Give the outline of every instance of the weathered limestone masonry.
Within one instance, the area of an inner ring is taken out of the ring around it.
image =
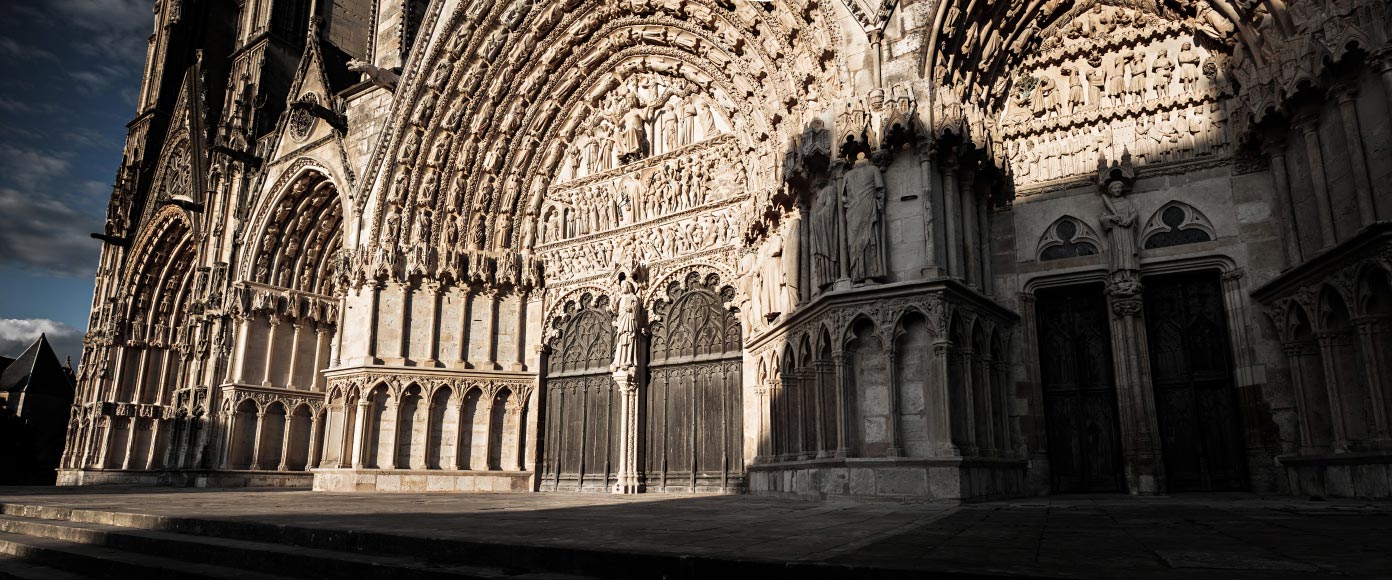
[[[743,492],[809,498],[846,496],[951,502],[1074,491],[1167,492],[1245,489],[1311,495],[1392,497],[1392,164],[1392,9],[1382,0],[944,1],[494,0],[260,0],[240,3],[158,2],[145,83],[110,207],[78,394],[60,481],[67,484],[300,485],[335,491]]]

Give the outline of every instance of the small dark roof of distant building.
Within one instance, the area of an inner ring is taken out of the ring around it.
[[[0,370],[0,391],[15,393],[24,392],[70,398],[75,394],[72,381],[60,363],[45,336],[41,336],[17,358]],[[37,392],[30,388],[45,389],[49,392]]]

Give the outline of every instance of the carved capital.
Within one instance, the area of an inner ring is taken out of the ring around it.
[[[1141,299],[1137,298],[1128,298],[1126,299],[1114,300],[1112,304],[1112,310],[1114,315],[1118,318],[1130,318],[1138,316],[1143,310],[1143,303]]]

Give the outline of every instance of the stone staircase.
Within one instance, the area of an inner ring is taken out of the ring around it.
[[[7,504],[0,507],[0,579],[53,580],[88,578],[163,580],[202,578],[234,580],[269,580],[299,578],[462,580],[582,580],[598,577],[574,575],[494,563],[478,565],[456,561],[468,554],[452,553],[448,562],[426,556],[429,540],[418,540],[417,555],[402,554],[401,546],[384,543],[378,551],[351,540],[345,533],[321,532],[261,524],[211,520],[185,520],[97,511]]]

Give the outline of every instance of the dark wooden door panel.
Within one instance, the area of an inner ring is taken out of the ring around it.
[[[1055,492],[1122,491],[1118,419],[1108,317],[1101,285],[1093,284],[1041,291],[1037,295],[1036,309],[1041,371],[1052,482]]]
[[[1172,491],[1201,491],[1234,490],[1245,488],[1245,466],[1242,452],[1241,427],[1229,354],[1231,350],[1217,272],[1207,272],[1149,277],[1145,280],[1146,317],[1156,409],[1161,433],[1168,487]]]

